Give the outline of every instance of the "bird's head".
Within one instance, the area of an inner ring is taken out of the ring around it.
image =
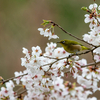
[[[67,45],[68,44],[68,40],[62,40],[56,43],[60,43],[62,45]]]

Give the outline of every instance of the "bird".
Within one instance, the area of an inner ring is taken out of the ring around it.
[[[76,53],[84,50],[90,50],[90,48],[88,48],[83,45],[82,44],[72,40],[63,39],[65,40],[62,40],[59,42],[56,43],[60,43],[64,49],[66,51],[70,53],[78,54]]]

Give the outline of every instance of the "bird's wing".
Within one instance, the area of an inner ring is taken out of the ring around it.
[[[70,44],[75,45],[79,45],[84,46],[82,44],[75,41],[74,42]]]

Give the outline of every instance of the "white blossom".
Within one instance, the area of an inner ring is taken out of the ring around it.
[[[44,37],[49,37],[48,40],[53,39],[51,38],[55,39],[60,38],[58,36],[52,33],[51,32],[49,28],[48,30],[48,28],[44,30],[43,28],[38,28],[39,32],[40,30],[40,35],[44,35]]]

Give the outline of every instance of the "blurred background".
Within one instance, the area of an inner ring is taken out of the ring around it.
[[[13,76],[15,71],[22,71],[25,69],[22,65],[21,67],[21,62],[20,58],[25,56],[24,55],[22,52],[22,47],[24,47],[31,51],[31,47],[39,45],[42,49],[44,53],[44,49],[46,46],[47,42],[51,42],[46,38],[45,38],[39,34],[39,31],[37,30],[39,27],[43,27],[39,24],[41,24],[43,19],[50,20],[51,20],[57,23],[61,26],[67,31],[81,38],[82,40],[82,35],[88,32],[89,30],[88,24],[85,24],[84,21],[84,14],[86,14],[86,12],[81,10],[82,5],[83,6],[88,6],[95,1],[91,0],[0,0],[0,76],[1,76],[6,79]],[[66,39],[77,40],[69,36],[60,30],[59,28],[55,27],[55,33],[61,38],[57,40],[50,40],[56,42],[58,41],[66,38]],[[96,3],[100,4],[100,0],[96,0]],[[85,54],[84,58],[86,56]],[[87,61],[90,62],[92,61]]]

